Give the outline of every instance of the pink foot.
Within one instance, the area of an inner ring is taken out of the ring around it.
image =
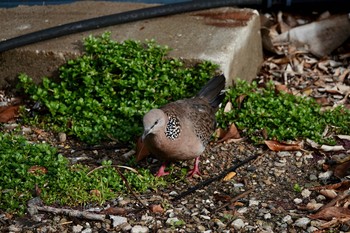
[[[156,175],[156,177],[161,177],[162,176],[169,175],[169,172],[166,172],[164,171],[166,167],[166,163],[163,163],[158,171]]]
[[[188,177],[191,177],[192,178],[195,174],[199,176],[201,176],[201,174],[199,170],[199,158],[198,156],[195,160],[194,168],[188,173]]]

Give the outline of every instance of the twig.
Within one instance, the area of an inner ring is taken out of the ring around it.
[[[132,189],[130,185],[129,184],[129,183],[126,178],[119,169],[118,167],[115,167],[115,169],[118,173],[122,179],[127,188],[136,199],[143,207],[143,208],[147,209],[147,205],[145,205]]]
[[[256,155],[251,156],[239,163],[227,169],[218,175],[212,178],[210,178],[200,183],[175,197],[173,200],[175,202],[186,196],[203,187],[207,186],[213,182],[217,180],[221,179],[227,175],[230,172],[234,171],[240,167],[246,164],[252,160],[256,159],[259,155],[256,154]]]
[[[71,209],[58,208],[47,206],[43,206],[31,205],[31,207],[37,209],[37,210],[51,213],[56,214],[62,214],[67,216],[85,219],[89,220],[100,221],[104,221],[106,217],[106,215],[100,214],[91,213],[91,212],[77,210]]]
[[[117,166],[116,168],[115,168],[118,173],[123,180],[127,188],[132,194],[141,205],[142,205],[143,209],[148,209],[147,205],[142,202],[141,200],[132,189],[129,184],[129,183],[126,178],[119,169]],[[155,217],[153,212],[151,212],[151,214],[154,218],[155,225],[154,226],[153,232],[157,232],[158,229],[156,217]]]
[[[115,145],[106,145],[88,146],[78,146],[69,148],[69,150],[74,150],[75,152],[82,151],[99,150],[108,150],[123,149],[128,148],[128,145],[126,144],[117,144]],[[64,150],[66,150],[65,148]]]
[[[230,201],[226,203],[214,211],[216,212],[224,208],[232,203],[237,201],[243,197],[249,194],[253,191],[254,191],[254,189],[250,189],[236,196],[231,199],[230,200]]]
[[[329,207],[334,206],[335,206],[337,202],[338,203],[350,197],[350,190],[348,189],[349,190],[345,190],[341,193],[335,198],[325,205],[320,208],[319,211],[320,211]]]

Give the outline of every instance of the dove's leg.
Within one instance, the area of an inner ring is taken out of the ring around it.
[[[199,157],[196,157],[194,167],[188,174],[189,177],[192,177],[196,174],[200,176],[201,174],[199,170]]]
[[[162,164],[156,175],[157,177],[166,176],[164,175],[169,175],[169,172],[166,172],[164,171],[166,167],[167,163],[166,162],[162,163]]]

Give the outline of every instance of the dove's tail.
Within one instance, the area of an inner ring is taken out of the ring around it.
[[[225,86],[225,80],[226,82],[225,76],[222,74],[212,78],[212,79],[208,81],[206,85],[201,89],[197,95],[199,97],[207,99],[210,104],[213,108],[217,108],[224,98],[225,96],[224,90]]]

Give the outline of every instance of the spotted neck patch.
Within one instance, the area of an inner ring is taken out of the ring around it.
[[[176,116],[170,115],[168,119],[168,124],[167,122],[165,133],[166,137],[170,139],[170,140],[174,140],[179,137],[181,131],[180,127],[180,123],[178,119],[178,118],[174,117]]]

